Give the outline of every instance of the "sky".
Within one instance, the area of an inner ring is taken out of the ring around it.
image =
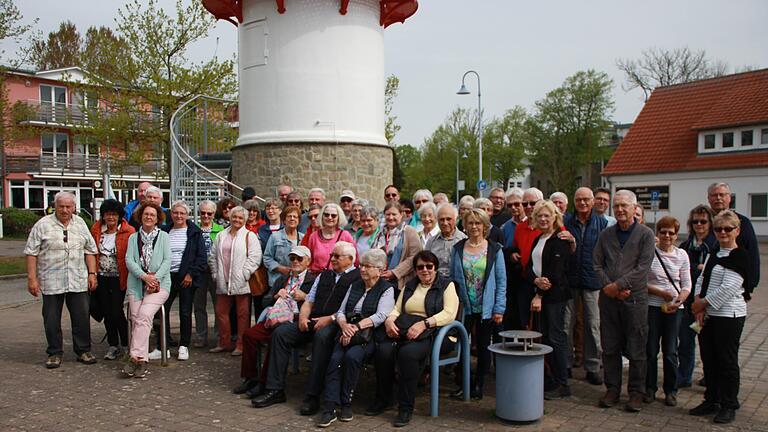
[[[520,0],[421,0],[418,12],[403,24],[393,24],[385,30],[386,75],[395,74],[400,80],[400,90],[394,106],[394,114],[402,128],[394,140],[396,144],[420,145],[456,107],[476,108],[477,82],[471,75],[466,84],[472,95],[456,95],[464,72],[475,69],[480,76],[484,120],[503,115],[504,111],[517,105],[530,109],[551,90],[561,85],[565,78],[581,70],[593,69],[605,72],[614,80],[615,123],[632,123],[644,104],[640,90],[622,91],[623,76],[615,64],[618,58],[639,58],[643,50],[652,47],[671,49],[687,46],[693,50],[705,50],[709,57],[726,62],[732,69],[747,66],[768,68],[768,1],[762,0],[581,0],[524,1]],[[58,28],[60,21],[71,20],[83,34],[89,26],[114,26],[114,19],[125,0],[74,0],[46,2],[24,0],[15,2],[27,21],[38,17],[36,28],[45,34]],[[214,52],[222,58],[231,58],[237,49],[237,33],[232,24],[220,20],[206,40],[197,44],[190,56],[194,60],[206,59]],[[171,12],[174,0],[157,0]]]

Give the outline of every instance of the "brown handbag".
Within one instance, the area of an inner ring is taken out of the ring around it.
[[[252,273],[248,280],[248,284],[250,289],[251,295],[255,297],[257,296],[261,296],[269,290],[268,280],[267,273],[265,266],[261,265]],[[248,236],[252,233],[248,232],[246,235],[246,256],[249,252],[248,245]]]

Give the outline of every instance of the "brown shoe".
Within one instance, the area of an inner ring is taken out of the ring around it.
[[[628,412],[640,412],[642,408],[643,402],[643,395],[640,393],[631,393],[628,401],[625,405],[625,410]]]
[[[612,390],[607,390],[605,394],[599,401],[598,406],[604,408],[609,408],[615,406],[619,401],[619,395],[616,391]]]

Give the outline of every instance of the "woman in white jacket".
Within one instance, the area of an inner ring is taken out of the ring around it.
[[[243,207],[238,206],[230,210],[229,216],[231,225],[217,236],[214,244],[211,249],[208,259],[212,277],[216,284],[217,299],[215,309],[215,313],[219,331],[219,343],[209,351],[213,353],[227,351],[232,351],[232,355],[242,355],[242,334],[250,325],[250,316],[249,305],[251,296],[248,280],[261,263],[262,253],[259,240],[257,235],[244,228],[247,212]],[[236,303],[238,336],[236,346],[232,347],[231,341],[229,312],[233,301]]]

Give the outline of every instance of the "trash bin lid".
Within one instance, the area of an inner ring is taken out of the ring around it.
[[[529,357],[543,356],[552,352],[553,348],[547,345],[534,343],[535,344],[528,344],[517,342],[510,342],[508,343],[497,343],[489,345],[488,350],[497,354],[506,356]]]

